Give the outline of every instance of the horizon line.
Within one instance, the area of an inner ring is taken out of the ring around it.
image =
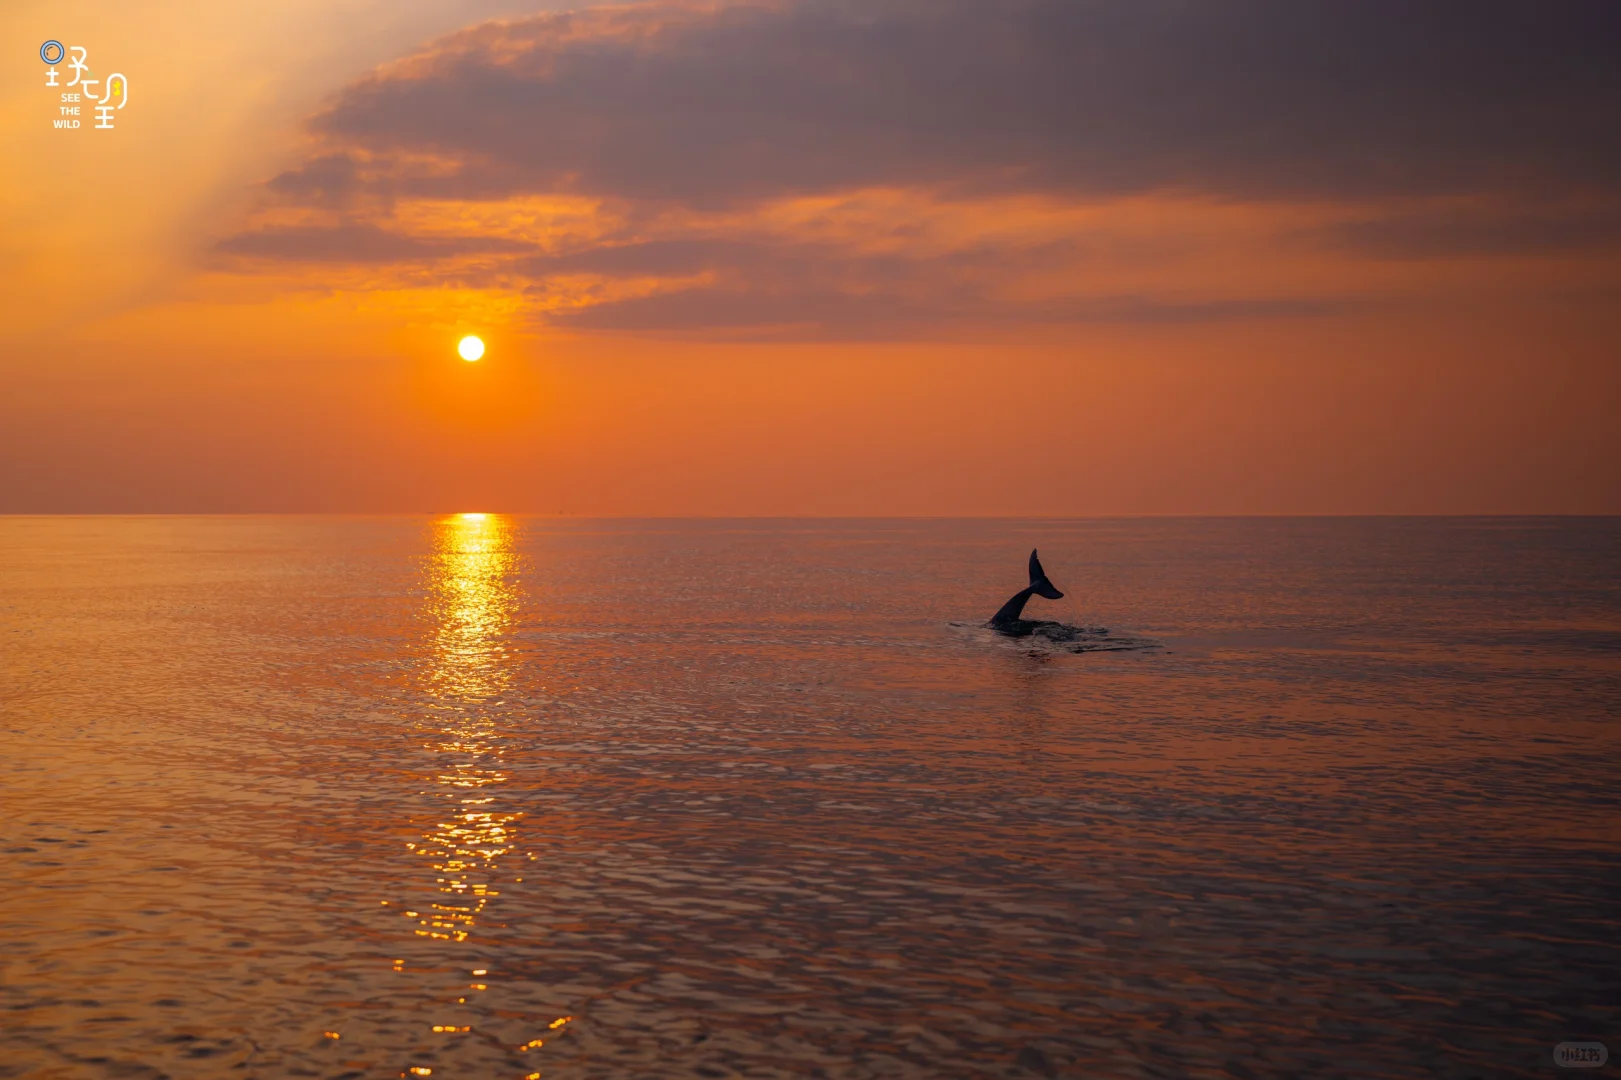
[[[438,518],[477,514],[503,517],[593,521],[1080,521],[1111,520],[1284,520],[1461,519],[1598,519],[1621,518],[1621,512],[1550,511],[1407,512],[1156,512],[1065,514],[633,514],[484,510],[417,510],[383,511],[301,510],[234,510],[0,511],[0,518],[148,518],[221,517]]]

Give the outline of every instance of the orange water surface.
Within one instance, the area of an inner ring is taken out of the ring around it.
[[[0,518],[0,867],[0,1077],[818,1077],[1545,1076],[1554,1044],[1585,1037],[1621,1050],[1621,521],[1580,519],[997,521],[566,521],[471,514],[437,518]],[[1000,638],[979,625],[1023,580],[1033,545],[1066,599],[1033,601],[1027,615],[1106,627],[1162,647],[1078,656],[1046,642]]]

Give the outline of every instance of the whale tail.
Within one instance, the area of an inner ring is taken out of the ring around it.
[[[1050,599],[1061,599],[1064,594],[1053,585],[1047,577],[1038,558],[1037,551],[1033,549],[1030,557],[1029,564],[1030,589],[1037,595]]]
[[[1028,587],[1015,594],[993,615],[990,621],[993,626],[1017,623],[1020,619],[1024,606],[1031,595],[1039,595],[1049,599],[1061,599],[1064,594],[1057,589],[1047,577],[1041,565],[1036,551],[1032,550],[1029,562],[1030,583]]]

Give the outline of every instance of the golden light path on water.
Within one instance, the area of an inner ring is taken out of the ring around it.
[[[438,899],[424,911],[406,910],[418,937],[455,944],[467,942],[489,904],[500,895],[498,875],[503,859],[517,854],[515,825],[524,814],[496,808],[499,789],[509,778],[504,761],[505,748],[496,718],[514,677],[504,638],[518,608],[512,522],[498,515],[466,512],[435,522],[429,584],[431,610],[436,624],[426,685],[430,703],[429,741],[424,748],[439,758],[432,779],[453,809],[411,848],[432,867]],[[438,1035],[468,1034],[473,1025],[447,1015],[430,1027]],[[464,984],[458,1004],[490,987],[484,980]],[[476,981],[490,976],[488,968],[472,967],[466,973]],[[547,1026],[551,1032],[561,1028],[572,1018],[561,1016]],[[544,1041],[537,1038],[513,1050],[538,1049]],[[418,1075],[429,1075],[431,1070],[411,1069]]]
[[[429,746],[444,762],[435,782],[450,789],[458,810],[416,849],[434,862],[439,890],[447,899],[422,916],[416,934],[439,940],[464,941],[489,900],[498,895],[490,879],[499,859],[512,850],[509,826],[521,815],[484,810],[496,800],[485,792],[508,779],[502,767],[503,750],[489,706],[499,702],[511,679],[501,640],[517,604],[509,579],[513,571],[509,524],[497,516],[465,513],[437,523],[432,583],[432,602],[439,619],[429,684],[443,723],[438,742]]]

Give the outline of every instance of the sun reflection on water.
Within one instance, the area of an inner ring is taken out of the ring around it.
[[[468,513],[436,520],[428,572],[429,612],[431,619],[429,659],[423,678],[426,713],[424,749],[434,756],[431,793],[446,801],[446,809],[410,849],[432,869],[434,898],[401,910],[416,937],[453,946],[469,943],[489,903],[500,895],[502,860],[518,851],[515,824],[525,815],[503,808],[502,789],[508,781],[505,734],[498,722],[513,690],[515,660],[505,644],[518,612],[515,525],[498,514]],[[434,1039],[475,1034],[474,1015],[434,1015],[426,1026]],[[467,983],[461,977],[444,1007],[473,1004],[469,995],[490,992],[489,967],[464,968],[482,981]],[[506,1052],[538,1049],[544,1042],[536,1038],[518,1047],[504,1040]],[[564,1015],[547,1025],[556,1034],[573,1019]],[[475,956],[446,957],[457,967]],[[404,972],[405,960],[395,959],[392,971]],[[517,1019],[522,1013],[506,1010],[506,1019]],[[521,871],[510,880],[523,882]]]
[[[493,714],[511,684],[512,672],[502,639],[517,609],[511,523],[497,514],[460,514],[436,522],[430,577],[430,601],[436,626],[428,680],[433,715],[427,749],[439,756],[434,780],[455,808],[414,850],[432,863],[437,888],[444,898],[418,915],[417,935],[438,940],[465,942],[489,901],[499,895],[494,876],[500,860],[514,848],[512,824],[523,815],[499,810],[491,793],[508,778],[503,765],[504,746]],[[434,1030],[457,1030],[447,1024]]]

